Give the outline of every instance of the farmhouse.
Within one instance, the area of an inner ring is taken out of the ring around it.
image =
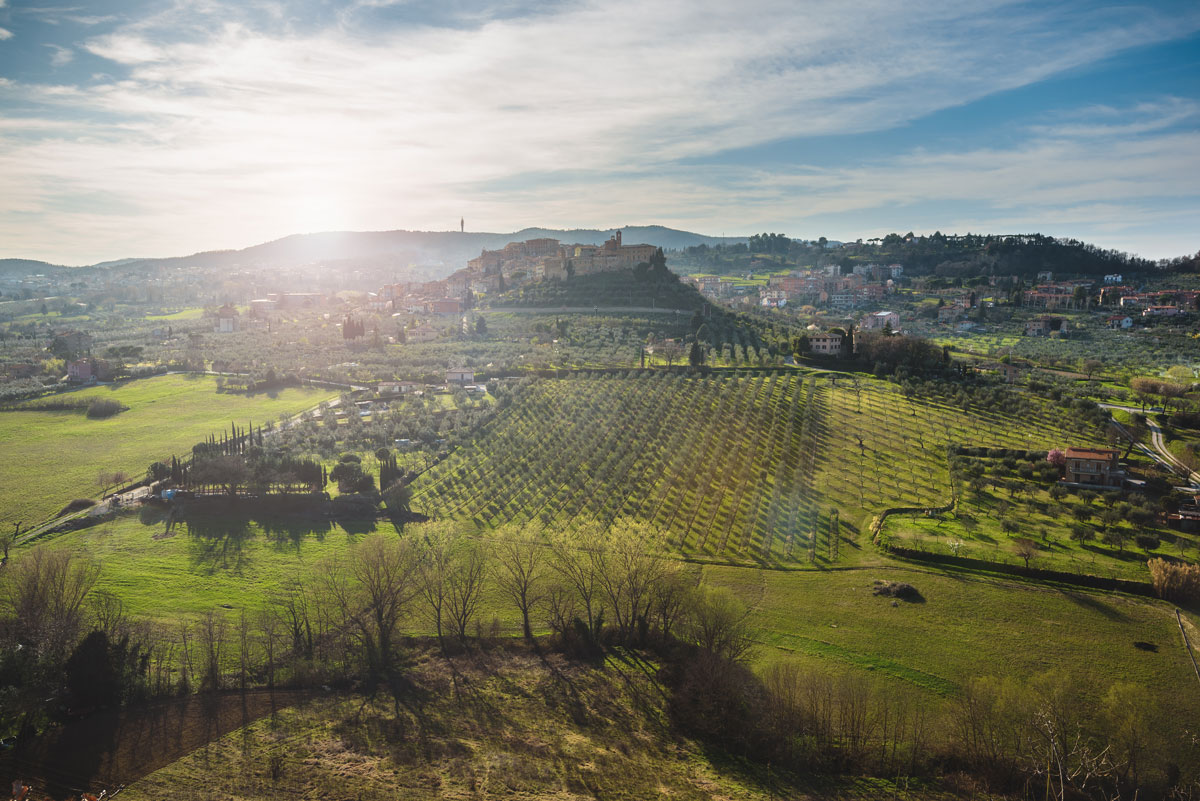
[[[440,337],[440,332],[432,326],[427,324],[419,324],[410,327],[406,327],[404,331],[405,342],[410,343],[421,343],[434,341]]]
[[[1127,329],[1131,327],[1133,323],[1132,318],[1126,315],[1114,315],[1106,318],[1106,327],[1110,329]]]
[[[475,382],[474,371],[462,369],[447,370],[445,379],[447,383],[471,384]]]
[[[844,337],[841,333],[831,332],[826,333],[818,333],[809,335],[810,351],[814,354],[832,356],[841,356]]]
[[[463,300],[456,298],[451,298],[447,297],[433,300],[428,302],[428,311],[437,314],[460,314],[463,310]]]
[[[1154,305],[1143,309],[1142,316],[1173,316],[1178,314],[1182,311],[1178,307],[1165,305]]]
[[[1085,448],[1068,448],[1065,453],[1065,471],[1062,479],[1064,483],[1095,487],[1121,487],[1124,482],[1124,473],[1118,466],[1118,451],[1109,449]]]
[[[238,330],[239,314],[235,308],[227,303],[218,310],[214,327],[214,331],[218,333],[231,333]]]
[[[67,371],[68,379],[73,382],[87,382],[93,378],[92,367],[89,361],[84,359],[70,361],[67,365]]]
[[[899,331],[900,327],[900,317],[898,313],[893,311],[878,311],[870,314],[864,317],[861,324],[863,330],[890,330],[894,332]]]

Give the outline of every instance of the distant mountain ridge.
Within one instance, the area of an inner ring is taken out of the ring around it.
[[[445,265],[448,272],[458,268],[485,249],[498,249],[511,242],[537,238],[555,238],[566,244],[601,244],[618,229],[574,229],[566,230],[533,227],[510,233],[442,231],[436,232],[399,230],[375,232],[330,232],[294,235],[238,250],[216,250],[175,257],[121,259],[90,265],[88,268],[196,266],[200,267],[271,266],[354,259],[401,258],[430,265]],[[622,227],[624,242],[649,244],[669,250],[704,244],[736,243],[749,241],[747,237],[713,237],[656,225]],[[66,267],[28,259],[0,259],[0,274],[32,274],[60,271]]]

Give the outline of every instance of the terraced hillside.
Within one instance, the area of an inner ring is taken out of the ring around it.
[[[1044,407],[1019,416],[997,411],[975,411],[905,396],[892,384],[843,376],[803,376],[783,373],[694,377],[664,373],[577,377],[542,381],[524,398],[497,417],[474,442],[422,476],[415,485],[414,508],[435,517],[469,519],[486,528],[509,522],[539,521],[561,525],[626,515],[651,521],[669,533],[671,543],[685,554],[741,560],[816,561],[837,558],[837,540],[829,530],[854,529],[881,508],[896,505],[935,505],[948,499],[947,443],[1040,449],[1087,440],[1087,431],[1074,430]],[[841,521],[830,523],[835,508]]]

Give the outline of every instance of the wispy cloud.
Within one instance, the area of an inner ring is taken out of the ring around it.
[[[51,61],[52,66],[57,67],[63,67],[70,63],[74,57],[74,52],[72,48],[47,43],[46,47],[52,50]]]
[[[4,41],[13,38],[14,34],[10,31],[4,28],[0,28],[0,41]]]
[[[1089,191],[1139,192],[1132,170],[1094,170],[1103,157],[1073,141],[1112,139],[1133,124],[1165,149],[1193,145],[1164,135],[1196,111],[1185,102],[1139,112],[1137,123],[1115,117],[1049,121],[1019,150],[954,155],[911,153],[896,162],[860,168],[819,167],[796,173],[682,169],[678,162],[785,138],[878,131],[1105,58],[1117,50],[1162,41],[1200,27],[1200,11],[1173,13],[1144,9],[1099,14],[1070,5],[1017,15],[1004,3],[876,2],[855,15],[833,0],[648,4],[631,0],[585,0],[536,14],[483,18],[467,29],[415,24],[370,27],[351,12],[324,29],[291,29],[281,8],[185,3],[85,40],[80,49],[109,62],[116,77],[96,76],[85,85],[11,85],[6,91],[40,120],[59,115],[86,122],[75,134],[1,131],[0,171],[11,190],[0,197],[0,239],[7,242],[70,242],[78,259],[248,244],[295,231],[340,228],[444,227],[464,210],[495,228],[507,223],[589,224],[621,213],[715,228],[749,225],[764,212],[806,216],[909,203],[913,197],[1023,197],[1030,192],[1028,172],[1040,173],[1033,191],[1046,202],[1077,203]],[[535,175],[582,176],[506,193],[526,205],[518,213],[502,191]],[[1184,170],[1176,169],[1155,192],[1174,192]],[[81,212],[79,198],[103,199],[93,211]],[[45,233],[30,234],[29,215],[40,216]],[[1162,153],[1140,157],[1158,169]]]

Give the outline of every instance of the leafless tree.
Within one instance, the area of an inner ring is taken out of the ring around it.
[[[603,535],[593,553],[596,567],[595,577],[623,637],[629,639],[648,626],[651,605],[654,599],[654,588],[660,584],[666,574],[668,561],[663,550],[663,535],[647,523],[624,518],[613,523]]]
[[[739,661],[747,656],[753,644],[747,619],[748,615],[747,609],[727,592],[707,589],[699,594],[693,607],[687,615],[681,626],[683,639],[715,655],[731,661]]]
[[[340,616],[348,632],[360,645],[370,676],[376,679],[389,677],[394,669],[396,635],[399,624],[419,588],[416,576],[419,561],[411,540],[376,534],[365,539],[354,548],[347,563],[331,562],[323,572],[328,614]]]
[[[452,572],[449,577],[447,610],[455,633],[460,640],[465,639],[468,627],[475,618],[481,601],[487,575],[483,554],[477,542],[469,540],[461,540],[455,549]]]
[[[253,624],[257,646],[263,657],[263,666],[265,670],[267,687],[272,689],[275,685],[275,676],[277,665],[277,648],[283,632],[283,621],[277,613],[278,607],[261,610],[254,617]]]
[[[554,607],[560,613],[553,616],[561,619],[563,611],[578,607],[590,636],[594,638],[599,636],[598,625],[603,619],[603,589],[600,582],[600,570],[603,557],[604,537],[603,529],[597,524],[588,524],[566,532],[560,532],[551,539],[552,565],[560,580],[558,590],[553,593]],[[559,623],[569,625],[570,618]]]
[[[533,638],[531,617],[544,601],[549,590],[549,551],[539,529],[510,527],[501,530],[491,549],[493,560],[492,573],[497,586],[516,606],[522,617],[523,636],[528,640]]]
[[[86,612],[85,601],[99,574],[99,565],[86,557],[66,549],[52,549],[40,545],[22,554],[5,568],[0,585],[0,606],[13,620],[17,641],[33,649],[37,655],[57,660],[65,658],[66,654],[75,644],[85,624]]]
[[[212,691],[220,691],[222,683],[222,669],[228,637],[228,623],[224,615],[210,610],[199,620],[198,635],[203,662],[202,688]]]

